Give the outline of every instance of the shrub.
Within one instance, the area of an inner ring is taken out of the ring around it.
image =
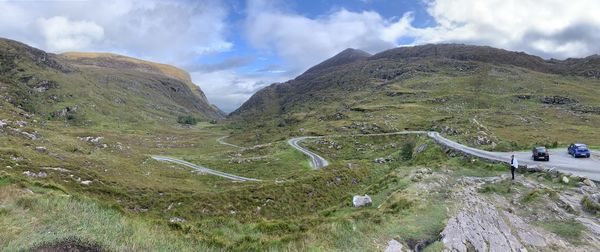
[[[409,160],[411,160],[413,157],[413,151],[415,147],[415,143],[411,141],[404,143],[401,149],[401,153],[400,154],[402,159],[406,161]]]
[[[178,123],[186,125],[195,125],[197,124],[199,120],[197,118],[187,115],[189,116],[179,116],[177,120]]]

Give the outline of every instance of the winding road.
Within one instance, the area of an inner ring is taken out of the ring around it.
[[[299,141],[300,142],[306,139],[313,139],[322,138],[320,137],[296,137],[298,138],[293,138],[288,141],[288,144],[292,147],[310,157],[311,160],[310,164],[313,169],[319,169],[324,167],[329,165],[327,164],[329,164],[327,160],[315,153],[299,145]]]
[[[317,154],[299,145],[300,142],[309,139],[316,139],[328,137],[382,136],[393,135],[424,134],[433,139],[437,144],[474,156],[489,160],[508,163],[512,154],[517,158],[522,166],[529,166],[536,165],[548,168],[555,168],[563,172],[569,172],[580,176],[584,176],[595,181],[600,181],[600,153],[596,151],[592,151],[592,157],[588,159],[577,159],[573,158],[567,154],[565,149],[557,149],[549,150],[551,157],[549,162],[538,162],[531,160],[531,152],[492,152],[478,149],[460,144],[442,136],[438,132],[418,131],[402,131],[400,132],[369,134],[341,135],[317,136],[310,136],[298,137],[288,140],[288,144],[295,149],[307,155],[310,159],[310,164],[313,169],[319,169],[328,166],[329,162],[324,158]],[[178,159],[162,156],[152,156],[153,160],[164,161],[180,164],[194,169],[203,172],[230,179],[236,181],[260,181],[262,180],[251,178],[247,178],[218,171],[194,164]],[[221,144],[238,148],[242,147],[225,142],[227,136],[216,139]]]
[[[307,149],[300,146],[299,142],[306,139],[311,139],[327,137],[358,136],[376,136],[395,135],[418,134],[426,134],[437,143],[452,149],[474,156],[493,161],[509,163],[512,153],[519,161],[520,165],[525,166],[532,166],[536,165],[548,168],[555,168],[560,171],[565,172],[569,172],[580,176],[584,176],[595,181],[600,181],[600,153],[594,151],[591,158],[587,159],[580,158],[576,159],[567,154],[565,149],[557,149],[549,150],[551,156],[550,161],[546,162],[533,161],[531,157],[531,153],[527,151],[523,152],[490,152],[466,146],[448,139],[442,136],[438,132],[416,131],[404,131],[400,132],[373,134],[341,135],[302,137],[294,138],[288,141],[292,147],[304,153],[311,158],[311,166],[315,169],[323,168],[328,165],[327,160],[315,153]]]
[[[216,141],[220,144],[229,146],[239,148],[243,148],[243,147],[233,144],[229,143],[224,141],[224,139],[228,138],[230,136],[225,136],[218,138]]]
[[[245,182],[248,181],[260,181],[262,180],[252,178],[248,178],[239,176],[218,171],[201,166],[190,163],[182,160],[169,157],[161,156],[154,156],[153,154],[152,158],[158,161],[169,162],[170,162],[186,166],[191,168],[197,171],[214,175],[229,179],[235,181]]]

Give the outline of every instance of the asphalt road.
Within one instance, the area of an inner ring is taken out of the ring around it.
[[[315,153],[307,149],[300,146],[299,143],[300,142],[306,139],[310,139],[321,138],[319,137],[296,137],[298,138],[293,138],[288,141],[288,144],[294,148],[300,151],[310,157],[311,161],[310,164],[313,169],[319,169],[324,167],[328,165],[329,164],[327,160]]]
[[[373,134],[339,135],[323,136],[309,136],[293,138],[288,141],[289,145],[308,156],[311,160],[310,164],[313,169],[319,169],[328,166],[328,161],[324,158],[313,152],[299,145],[300,142],[307,139],[313,139],[327,137],[358,136],[378,136],[393,135],[416,134],[426,134],[439,144],[468,154],[490,160],[509,163],[512,153],[519,160],[519,164],[523,166],[536,165],[548,168],[555,168],[563,172],[569,172],[578,175],[587,177],[595,181],[600,181],[600,152],[596,151],[592,151],[592,158],[574,158],[567,154],[566,149],[550,149],[550,161],[533,161],[531,157],[531,152],[527,151],[523,152],[490,152],[463,145],[448,139],[436,132],[416,131],[403,131],[400,132]],[[173,158],[161,156],[151,156],[155,160],[171,162],[183,165],[199,171],[230,179],[236,181],[262,181],[258,179],[247,178],[218,171]],[[216,140],[222,144],[240,148],[242,147],[225,142],[225,136]]]
[[[225,178],[236,181],[244,182],[247,181],[260,181],[262,180],[256,179],[243,177],[222,172],[211,169],[201,166],[190,163],[189,162],[173,158],[162,156],[151,156],[154,160],[161,161],[170,162],[186,166],[201,172],[207,173]]]
[[[533,161],[530,151],[520,152],[492,152],[481,150],[463,145],[442,137],[438,132],[429,132],[428,136],[435,140],[439,144],[476,156],[492,160],[509,163],[512,154],[514,154],[520,165],[536,165],[548,168],[555,168],[560,171],[564,172],[568,172],[589,178],[595,181],[600,181],[600,153],[596,152],[597,151],[592,152],[592,157],[588,158],[574,158],[568,155],[566,148],[562,149],[553,149],[549,150],[550,156],[550,161]]]
[[[565,172],[569,172],[578,175],[587,177],[595,181],[600,181],[600,153],[593,150],[591,158],[574,158],[569,155],[566,149],[550,149],[550,161],[533,161],[530,151],[520,152],[491,152],[474,148],[457,143],[442,136],[438,132],[415,131],[404,131],[390,133],[372,134],[342,135],[322,136],[299,137],[288,140],[288,144],[310,157],[311,161],[311,167],[314,169],[322,168],[328,165],[327,160],[315,153],[305,148],[301,147],[298,143],[306,139],[312,139],[326,137],[357,136],[374,136],[391,135],[414,134],[426,134],[439,144],[444,145],[450,148],[464,152],[471,155],[491,160],[508,163],[512,154],[517,158],[521,166],[534,165],[549,168],[555,168],[560,171]]]
[[[220,144],[229,146],[239,148],[243,148],[243,147],[233,144],[229,143],[224,141],[224,139],[230,137],[228,136],[225,136],[218,138],[216,141]]]

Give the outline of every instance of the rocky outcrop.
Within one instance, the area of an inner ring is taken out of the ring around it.
[[[540,101],[545,104],[556,105],[565,105],[574,104],[578,103],[578,101],[574,99],[568,97],[558,96],[545,96],[541,98]]]
[[[464,181],[467,185],[465,188],[457,192],[453,197],[459,201],[461,207],[456,215],[450,218],[445,228],[441,234],[443,243],[448,250],[464,252],[471,251],[527,251],[526,247],[553,249],[561,248],[566,250],[566,246],[561,240],[550,234],[525,222],[522,218],[508,210],[498,208],[491,202],[477,193],[475,188],[477,184],[468,181]]]

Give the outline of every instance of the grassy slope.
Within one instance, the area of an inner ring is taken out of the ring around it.
[[[600,113],[579,113],[567,105],[549,105],[539,102],[543,96],[562,96],[578,100],[580,105],[600,108],[600,81],[594,79],[541,73],[517,67],[501,66],[479,63],[477,68],[471,72],[460,72],[449,66],[437,66],[436,72],[416,72],[405,78],[384,82],[373,78],[359,90],[346,91],[335,86],[326,91],[320,91],[309,96],[308,100],[302,100],[286,105],[286,113],[253,117],[257,120],[245,118],[242,126],[235,117],[231,128],[240,132],[240,141],[256,142],[265,141],[284,135],[300,135],[300,129],[305,129],[305,134],[325,134],[359,132],[361,127],[349,128],[353,122],[372,124],[377,124],[381,129],[366,132],[387,131],[397,131],[405,129],[434,130],[442,131],[444,125],[458,131],[453,138],[474,146],[478,132],[485,132],[497,146],[488,145],[481,148],[501,150],[528,148],[535,144],[550,144],[556,141],[563,146],[575,141],[584,141],[591,145],[600,145],[600,139],[595,130],[600,123]],[[244,125],[249,125],[255,129],[250,134]],[[522,95],[530,95],[531,99],[518,99]],[[341,113],[343,119],[335,119],[335,113]]]

